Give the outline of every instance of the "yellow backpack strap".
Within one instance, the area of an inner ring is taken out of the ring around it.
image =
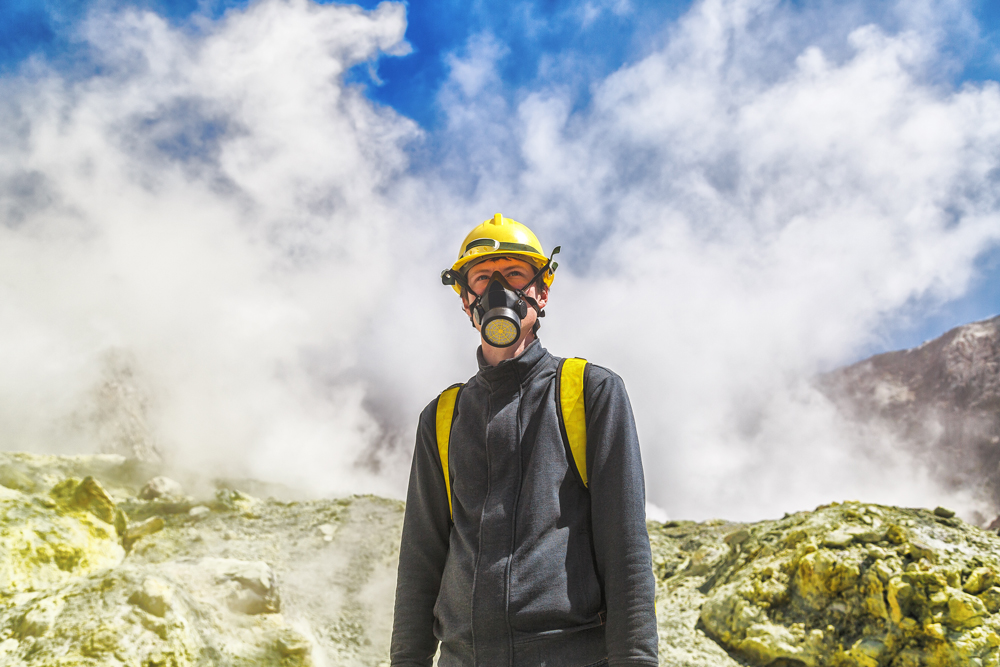
[[[560,364],[558,375],[558,385],[560,416],[564,435],[580,478],[586,488],[588,486],[585,402],[584,397],[584,374],[587,360],[578,358],[566,358]]]
[[[438,400],[436,412],[436,436],[449,507],[449,516],[453,521],[453,513],[449,469],[449,446],[451,429],[453,421],[456,402],[462,384],[457,384],[450,387],[441,393]]]

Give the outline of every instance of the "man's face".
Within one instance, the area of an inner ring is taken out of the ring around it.
[[[500,272],[511,286],[521,290],[535,274],[538,268],[526,261],[509,257],[500,257],[481,261],[468,270],[466,277],[469,286],[473,293],[466,294],[463,300],[463,309],[467,315],[471,317],[470,306],[477,296],[481,295],[485,290],[494,271]],[[535,299],[540,309],[547,305],[548,288],[539,280],[525,290],[525,294]],[[522,322],[522,332],[529,332],[537,319],[537,312],[529,306],[527,315]]]

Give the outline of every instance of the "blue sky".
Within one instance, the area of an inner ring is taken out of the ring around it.
[[[643,55],[652,39],[692,5],[688,0],[629,0],[620,11],[603,10],[599,24],[583,28],[563,17],[584,3],[559,0],[514,3],[464,2],[457,0],[425,0],[407,4],[407,40],[414,50],[405,57],[383,59],[378,66],[379,83],[370,89],[371,97],[420,122],[424,127],[435,127],[437,115],[435,95],[446,76],[445,55],[460,49],[471,35],[488,30],[511,49],[502,66],[504,82],[515,87],[537,78],[539,61],[546,55],[569,52],[586,53],[591,69],[583,74],[588,78],[600,77]],[[246,0],[148,0],[97,2],[93,0],[3,0],[0,4],[0,67],[8,71],[35,53],[56,60],[79,52],[74,49],[74,29],[85,15],[95,7],[126,6],[149,9],[181,25],[200,15],[216,20],[229,9],[246,7]],[[972,0],[967,6],[980,25],[982,42],[957,41],[949,48],[961,54],[963,64],[953,81],[1000,79],[1000,64],[995,46],[1000,40],[1000,4],[989,0]],[[373,0],[352,3],[371,10],[380,3]],[[829,4],[821,2],[792,2],[802,6]],[[359,80],[367,79],[359,70]]]

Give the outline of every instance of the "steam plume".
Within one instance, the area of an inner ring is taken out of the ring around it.
[[[92,425],[94,391],[108,382],[108,359],[128,359],[149,437],[166,456],[207,467],[306,484],[319,492],[371,491],[401,495],[416,414],[442,388],[473,374],[476,336],[436,277],[469,227],[497,211],[531,225],[547,245],[565,249],[542,339],[555,354],[585,356],[622,374],[631,393],[644,448],[650,500],[673,516],[759,518],[848,497],[923,505],[946,502],[966,511],[978,507],[976,498],[948,496],[884,434],[858,433],[810,384],[817,372],[851,360],[916,301],[944,302],[966,291],[977,259],[1000,241],[996,180],[1000,159],[1000,90],[994,81],[955,89],[941,80],[942,41],[972,30],[967,16],[947,3],[900,4],[875,16],[859,2],[806,10],[763,0],[707,0],[695,6],[637,61],[592,84],[590,103],[579,109],[572,90],[543,77],[519,90],[506,89],[498,71],[506,49],[490,34],[477,35],[449,58],[452,74],[439,93],[447,127],[430,135],[342,80],[347,67],[406,50],[404,7],[385,3],[375,10],[264,0],[193,32],[175,28],[149,12],[93,15],[82,32],[100,64],[97,74],[67,74],[38,61],[0,82],[0,291],[0,324],[8,341],[0,353],[0,420],[6,449],[94,449],[103,427]],[[441,158],[410,163],[417,148]]]

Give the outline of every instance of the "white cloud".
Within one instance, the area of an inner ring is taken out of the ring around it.
[[[385,4],[373,12],[297,1],[259,3],[191,36],[147,12],[93,16],[83,33],[96,50],[103,73],[75,82],[41,67],[4,82],[4,124],[19,130],[4,137],[0,163],[7,214],[1,233],[2,328],[7,331],[0,396],[5,448],[54,447],[87,434],[94,388],[101,384],[108,351],[125,350],[149,396],[149,423],[162,447],[190,465],[226,466],[227,471],[293,479],[296,471],[330,489],[386,488],[385,484],[352,471],[353,462],[380,430],[375,420],[359,406],[365,395],[364,381],[339,377],[356,363],[358,345],[378,304],[362,287],[384,290],[388,274],[370,269],[370,258],[386,252],[394,218],[379,192],[406,168],[402,144],[418,136],[415,125],[386,110],[374,108],[359,90],[345,87],[338,79],[347,67],[400,45],[405,25],[402,6]]]
[[[806,383],[818,371],[849,359],[913,299],[948,300],[966,291],[976,257],[1000,242],[1000,218],[995,190],[1000,134],[1000,91],[995,83],[952,90],[937,83],[933,69],[939,37],[910,28],[891,35],[874,25],[857,25],[846,37],[847,54],[833,60],[807,42],[792,50],[797,18],[778,3],[716,0],[700,3],[675,27],[665,48],[597,83],[592,109],[572,115],[571,102],[557,90],[533,90],[518,106],[508,129],[518,140],[524,166],[511,181],[472,149],[468,170],[484,172],[476,196],[490,211],[495,201],[515,202],[513,217],[538,224],[544,242],[560,242],[567,251],[544,336],[556,354],[583,354],[621,372],[632,392],[647,457],[650,500],[678,517],[775,515],[845,496],[911,504],[930,504],[945,493],[928,482],[920,464],[892,451],[883,434],[859,435]],[[874,448],[879,467],[866,462],[865,449]]]
[[[450,71],[450,82],[459,88],[455,92],[464,97],[473,97],[482,93],[487,86],[491,86],[495,92],[502,84],[496,69],[497,62],[508,54],[509,50],[492,35],[488,33],[479,33],[468,40],[466,57],[461,57],[457,54],[448,54],[445,59]]]
[[[647,520],[658,521],[662,523],[669,521],[669,516],[666,510],[651,503],[646,503],[645,511]]]
[[[99,51],[103,73],[77,81],[40,66],[3,81],[0,155],[0,322],[8,342],[0,354],[0,414],[5,448],[85,447],[96,387],[106,380],[107,359],[132,359],[136,390],[146,392],[149,428],[165,449],[190,463],[288,481],[300,477],[319,490],[401,493],[417,411],[439,390],[473,373],[474,333],[437,277],[469,226],[499,211],[534,227],[545,243],[565,248],[542,338],[553,353],[586,356],[621,373],[632,395],[646,458],[649,501],[674,517],[761,517],[847,497],[930,505],[950,498],[881,434],[858,434],[808,383],[815,372],[850,359],[914,300],[945,301],[966,291],[977,257],[1000,242],[996,176],[1000,160],[1000,90],[995,83],[951,89],[940,78],[940,26],[879,15],[879,28],[864,4],[836,3],[810,13],[763,0],[705,0],[665,33],[663,46],[592,86],[593,103],[581,112],[559,82],[507,91],[497,69],[506,46],[482,34],[448,60],[452,77],[440,91],[446,129],[431,136],[340,80],[346,67],[405,47],[403,8],[385,3],[376,10],[265,0],[194,33],[171,27],[154,15],[135,12],[94,17],[84,34]],[[444,156],[439,163],[408,168],[408,149],[425,141]],[[960,26],[961,8],[923,3],[943,24]],[[357,460],[381,463],[383,475],[369,475]],[[977,500],[964,496],[951,502],[971,509]]]

